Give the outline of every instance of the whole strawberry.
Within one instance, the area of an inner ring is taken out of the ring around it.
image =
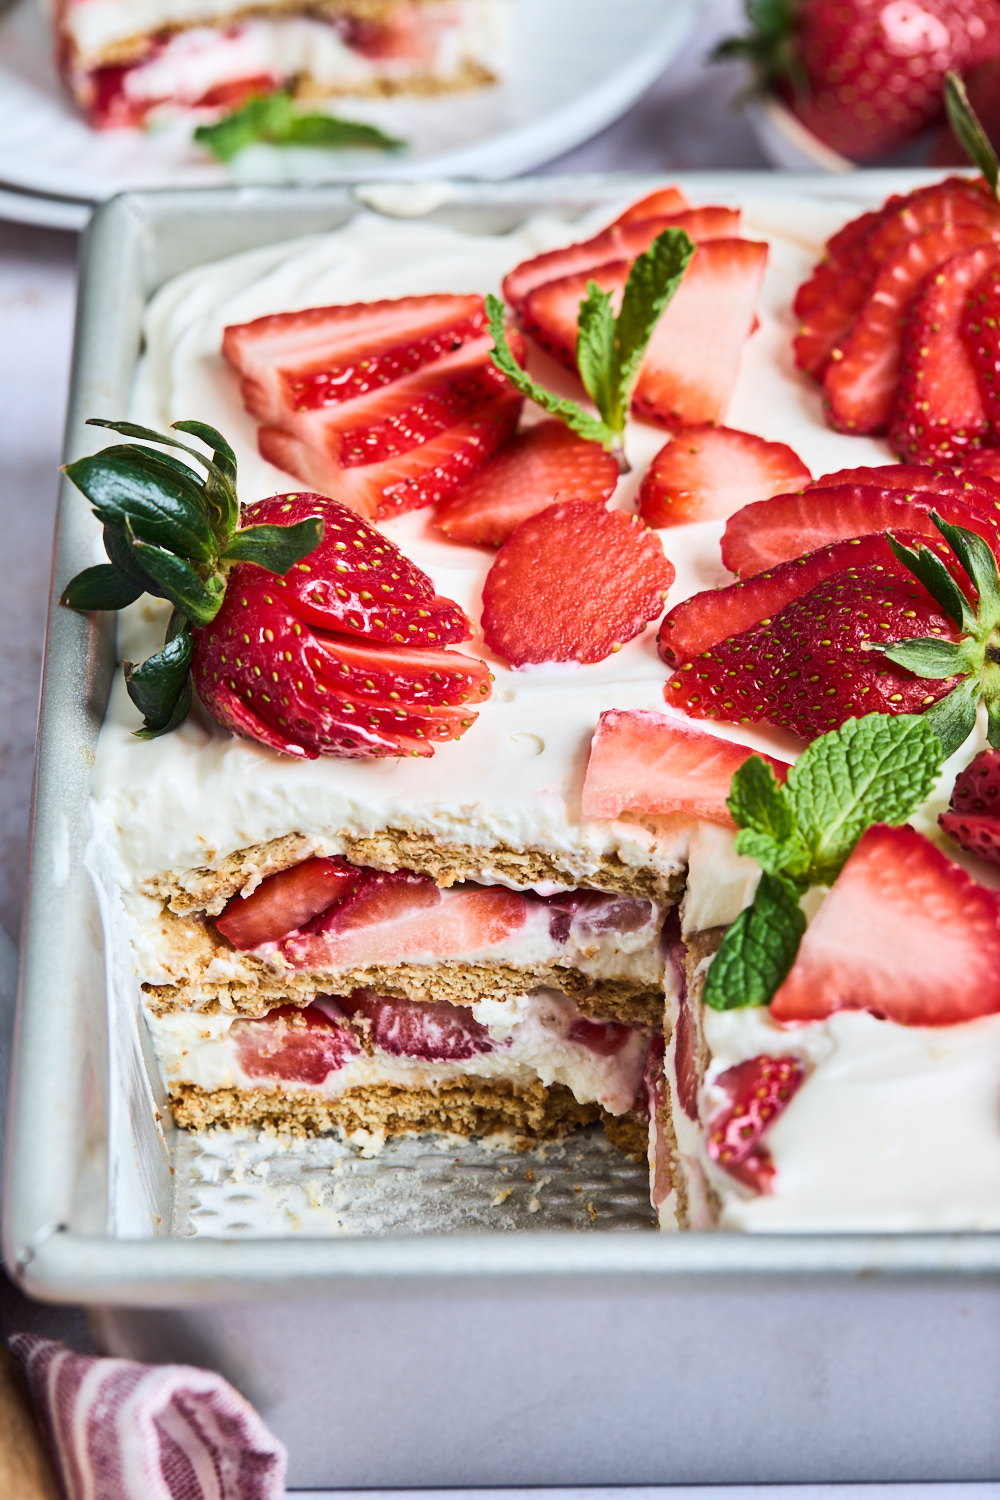
[[[947,71],[963,71],[1000,52],[1000,3],[996,0],[748,0],[747,13],[754,30],[749,35],[724,42],[716,55],[749,57],[761,88],[774,88],[809,130],[833,150],[861,162],[896,150],[942,116],[942,88]]]
[[[242,514],[235,492],[236,460],[216,430],[199,423],[176,423],[213,448],[212,460],[172,438],[130,424],[96,423],[147,443],[184,449],[206,469],[207,479],[180,460],[136,444],[118,445],[66,466],[66,473],[91,501],[104,532],[109,563],[86,569],[69,583],[61,602],[76,609],[120,609],[148,591],[174,604],[164,648],[142,664],[124,663],[128,693],[145,717],[141,737],[154,737],[176,728],[189,711],[193,684],[206,708],[226,728],[288,754],[309,758],[433,754],[435,742],[459,738],[476,718],[475,706],[490,695],[489,674],[483,663],[443,648],[472,634],[472,624],[456,604],[436,594],[431,580],[368,522],[329,497],[313,494],[282,494],[246,507]]]

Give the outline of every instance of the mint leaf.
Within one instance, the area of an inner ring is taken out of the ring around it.
[[[646,350],[658,320],[677,290],[696,247],[688,235],[679,228],[668,228],[657,237],[647,251],[636,258],[629,276],[616,324],[617,376],[614,404],[608,411],[598,405],[604,419],[615,429],[623,432],[633,391]]]
[[[790,770],[786,785],[799,837],[809,851],[812,879],[819,884],[831,885],[865,829],[875,822],[900,825],[933,788],[943,757],[942,745],[927,715],[872,715],[846,721],[840,728],[814,740]]]
[[[947,72],[945,79],[944,95],[948,118],[954,133],[973,163],[981,172],[995,196],[998,191],[998,163],[996,154],[969,102],[965,86],[961,78],[955,72]]]
[[[777,779],[771,766],[759,756],[750,756],[733,774],[727,806],[734,820],[741,829],[753,829],[779,842],[787,840],[792,836],[795,827],[792,809],[787,793]]]
[[[762,876],[752,905],[743,911],[727,931],[707,973],[703,996],[705,1005],[717,1010],[767,1005],[788,974],[794,962],[807,922],[795,893],[784,880],[766,872]]]
[[[616,398],[616,326],[610,293],[603,291],[595,281],[589,281],[586,297],[579,307],[576,355],[580,377],[586,391],[602,414],[612,411]]]
[[[489,329],[493,337],[495,346],[490,355],[492,362],[520,393],[563,421],[583,438],[595,442],[612,451],[617,445],[617,435],[600,420],[591,416],[576,402],[568,398],[559,397],[536,384],[515,360],[508,344],[504,322],[504,304],[493,295],[488,295],[486,301]]]
[[[213,124],[197,126],[192,138],[226,164],[246,147],[256,143],[287,147],[298,146],[334,149],[354,147],[393,150],[400,148],[406,142],[387,135],[372,125],[342,119],[322,113],[298,113],[289,92],[279,91],[272,94],[251,99],[246,104]]]

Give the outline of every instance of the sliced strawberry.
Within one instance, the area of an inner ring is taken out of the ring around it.
[[[791,490],[808,483],[812,476],[788,445],[769,441],[752,434],[720,426],[678,427],[671,441],[656,455],[640,486],[638,512],[649,526],[662,527],[695,521],[725,519],[748,503]]]
[[[664,689],[669,705],[696,718],[715,718],[732,722],[764,722],[790,730],[807,741],[855,716],[872,712],[917,713],[942,697],[955,685],[955,679],[920,679],[868,649],[868,643],[934,634],[948,640],[958,640],[956,627],[893,554],[884,538],[870,538],[884,547],[883,560],[841,570],[754,627],[728,637],[676,670]]]
[[[598,1056],[605,1057],[613,1056],[620,1052],[633,1033],[633,1028],[618,1022],[593,1020],[585,1017],[580,1017],[572,1022],[566,1036],[566,1040]]]
[[[977,754],[972,763],[957,776],[951,795],[949,810],[939,817],[940,826],[961,847],[993,863],[1000,863],[1000,750],[988,749]]]
[[[881,433],[888,429],[899,375],[903,319],[923,280],[956,254],[1000,236],[1000,220],[991,228],[951,223],[937,225],[905,240],[880,266],[869,293],[847,337],[832,352],[823,380],[828,421],[839,430],[855,433]]]
[[[724,1095],[726,1102],[707,1121],[706,1148],[709,1157],[745,1186],[760,1195],[773,1191],[775,1171],[770,1154],[762,1143],[764,1134],[783,1112],[805,1080],[805,1066],[799,1058],[787,1055],[776,1057],[758,1055],[724,1071],[713,1081],[713,1088]]]
[[[217,928],[238,950],[250,950],[266,942],[274,941],[297,929],[351,892],[361,880],[361,872],[341,859],[335,858],[311,858],[264,878],[250,895],[235,895],[215,922]]]
[[[592,739],[583,790],[582,814],[585,819],[618,819],[624,811],[651,814],[679,813],[727,826],[733,825],[726,803],[734,773],[753,752],[748,747],[699,731],[682,720],[649,710],[603,711]],[[782,781],[788,766],[764,756]]]
[[[882,560],[885,550],[884,537],[879,533],[820,547],[800,557],[781,561],[724,588],[706,590],[690,596],[669,611],[660,628],[658,640],[659,655],[668,665],[676,666],[695,657],[712,646],[777,615],[786,605],[810,591],[825,579],[847,567],[862,567]]]
[[[995,482],[1000,490],[1000,448],[984,448],[964,453],[962,474],[967,478],[973,477],[978,480]],[[1000,497],[994,503],[1000,510]]]
[[[907,315],[901,354],[901,374],[889,436],[892,447],[903,459],[929,462],[962,463],[964,453],[979,446],[988,436],[989,423],[975,368],[961,330],[970,293],[992,268],[1000,269],[1000,248],[992,243],[955,254],[924,282]]]
[[[870,293],[880,268],[908,239],[932,227],[949,223],[971,224],[989,233],[1000,229],[1000,216],[995,202],[977,186],[962,179],[950,179],[903,197],[891,198],[882,210],[860,216],[830,241],[827,249],[832,261],[827,268],[821,265],[796,296],[795,311],[804,321],[795,341],[796,364],[821,380],[834,350],[847,338]]]
[[[664,230],[673,227],[684,229],[694,239],[708,239],[733,234],[739,221],[739,212],[726,208],[707,207],[641,219],[629,217],[626,222],[617,221],[593,238],[541,254],[519,264],[504,279],[502,287],[505,300],[520,312],[528,295],[537,288],[552,281],[572,276],[585,276],[593,268],[621,260],[630,263],[643,253]]]
[[[840,470],[818,477],[806,488],[828,488],[851,484],[871,485],[886,489],[900,489],[914,491],[928,491],[965,500],[970,506],[987,514],[995,510],[1000,511],[1000,485],[981,467],[984,455],[980,449],[963,455],[964,467],[959,469],[951,466],[899,463],[881,466],[865,466]]]
[[[485,326],[484,301],[479,297],[430,296],[277,315],[226,329],[222,351],[241,373],[244,405],[261,423],[257,443],[264,458],[365,515],[396,514],[439,500],[484,462],[513,431],[522,400],[488,359],[493,341]],[[512,330],[515,355],[523,347]]]
[[[426,877],[399,870],[393,874],[371,875],[356,893],[304,931],[285,939],[280,950],[295,969],[332,969],[353,966],[473,958],[509,940],[525,924],[529,904],[523,895],[497,887],[458,887],[442,892]]]
[[[976,377],[980,396],[991,436],[987,441],[1000,443],[1000,268],[993,266],[971,292],[962,317],[961,334]],[[1000,478],[1000,463],[994,477]]]
[[[428,1061],[463,1061],[493,1051],[493,1044],[487,1028],[477,1021],[468,1007],[447,1002],[418,1002],[382,996],[368,990],[356,990],[347,998],[337,998],[337,1006],[353,1019],[364,1022],[372,1043],[379,1050],[390,1055],[419,1058]]]
[[[549,661],[600,662],[659,616],[675,573],[656,534],[645,529],[637,518],[620,511],[608,512],[589,502],[575,501],[552,506],[521,524],[500,550],[484,582],[482,627],[487,645],[514,667]]]
[[[722,421],[737,377],[742,350],[754,323],[756,302],[767,259],[767,246],[758,242],[726,238],[699,243],[678,290],[656,326],[639,374],[633,404],[635,414],[670,428]],[[527,297],[522,314],[526,331],[568,368],[575,368],[576,329],[579,306],[592,279],[619,299],[629,275],[629,263],[619,262],[596,267],[581,276],[570,276],[539,288]]]
[[[620,476],[616,460],[598,444],[582,439],[559,420],[550,420],[525,429],[437,507],[435,522],[453,541],[501,546],[520,523],[555,503],[566,500],[583,500],[604,503],[613,493]]]
[[[864,834],[804,935],[795,964],[771,1003],[771,1019],[783,1024],[818,1021],[840,1010],[867,1010],[881,1018],[901,1025],[938,1026],[957,1024],[1000,1011],[1000,902],[996,893],[978,884],[913,828],[875,825]]]
[[[873,485],[844,484],[827,489],[811,488],[796,494],[778,496],[747,506],[730,518],[720,546],[725,566],[744,579],[792,558],[804,556],[831,543],[893,528],[908,530],[926,537],[940,537],[931,518],[932,511],[985,537],[1000,552],[999,513],[990,511],[937,491],[907,491],[877,488]],[[974,492],[965,492],[968,498],[974,498]]]
[[[684,212],[690,207],[682,191],[674,185],[662,189],[658,189],[629,206],[612,224],[620,226],[654,218],[668,216]]]
[[[259,1080],[279,1080],[283,1083],[317,1087],[323,1084],[329,1075],[338,1071],[353,1057],[359,1055],[361,1048],[348,1027],[333,1020],[315,1005],[302,1008],[282,1006],[255,1020],[237,1020],[229,1032],[240,1068],[248,1077]]]
[[[484,663],[461,653],[379,645],[357,638],[316,632],[316,642],[323,652],[322,671],[326,681],[360,704],[370,701],[382,704],[405,703],[408,707],[430,713],[436,706],[469,712],[490,696],[490,674]]]
[[[456,340],[465,344],[472,329],[480,337],[486,327],[483,299],[474,295],[460,296],[448,294],[308,309],[265,316],[248,323],[226,327],[221,353],[241,374],[241,393],[247,411],[262,423],[281,425],[288,408],[294,409],[303,395],[304,407],[344,401],[346,394],[363,395],[439,359]],[[459,330],[453,339],[446,338],[450,329]]]

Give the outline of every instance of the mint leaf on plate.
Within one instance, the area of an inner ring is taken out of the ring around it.
[[[708,971],[703,995],[704,1003],[713,1009],[722,1010],[767,1005],[788,974],[794,962],[807,923],[796,894],[782,878],[764,872],[752,905],[741,913],[727,931]]]
[[[248,146],[259,143],[285,147],[293,146],[332,149],[361,148],[395,150],[405,145],[404,141],[390,136],[370,124],[346,120],[319,112],[299,113],[290,94],[284,90],[253,98],[240,108],[212,124],[195,127],[193,139],[226,164]]]

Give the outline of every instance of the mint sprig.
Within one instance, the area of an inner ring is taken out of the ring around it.
[[[138,737],[149,738],[171,731],[186,716],[191,700],[190,664],[193,641],[190,627],[210,623],[222,605],[230,566],[246,561],[281,576],[318,546],[324,535],[324,520],[317,515],[285,528],[266,524],[240,528],[240,508],[236,492],[236,459],[232,449],[213,427],[193,421],[174,424],[174,428],[198,438],[211,450],[211,457],[169,436],[135,424],[91,419],[89,425],[104,427],[143,443],[178,449],[196,459],[203,473],[171,454],[134,443],[115,445],[66,465],[64,472],[89,500],[102,525],[108,562],[85,569],[69,582],[59,602],[76,610],[119,610],[148,592],[174,605],[163,649],[140,664],[124,662],[126,688],[145,719]]]
[[[597,408],[600,419],[595,419],[573,400],[555,395],[533,381],[512,356],[506,336],[503,303],[489,295],[486,306],[495,346],[490,358],[517,390],[589,440],[597,442],[615,455],[623,472],[629,468],[624,453],[624,434],[631,398],[648,345],[660,317],[677,290],[696,247],[684,230],[669,227],[636,259],[630,271],[617,318],[613,312],[612,295],[590,280],[578,313],[576,355],[581,382]]]
[[[212,124],[197,126],[192,138],[226,164],[242,150],[254,144],[266,144],[281,147],[304,147],[328,149],[364,148],[391,151],[402,148],[406,142],[388,135],[372,125],[316,112],[304,113],[297,111],[288,91],[277,91],[268,95],[253,98],[240,108]]]
[[[886,533],[894,554],[923,585],[962,633],[960,641],[951,641],[937,637],[918,637],[868,646],[922,679],[960,678],[949,694],[927,709],[923,717],[932,724],[948,756],[956,751],[974,729],[979,701],[987,705],[989,745],[1000,748],[1000,574],[992,548],[980,535],[945,521],[934,511],[930,518],[949,545],[971,581],[979,600],[972,605],[941,558],[928,547],[909,548]]]
[[[729,928],[705,978],[704,1002],[713,1009],[724,1010],[768,1004],[792,967],[806,926],[799,899],[812,885],[832,885],[864,831],[874,823],[901,825],[932,790],[945,753],[927,715],[871,715],[849,721],[812,742],[781,784],[768,763],[752,756],[735,772],[727,805],[739,829],[735,850],[756,860],[764,870],[753,902]]]

